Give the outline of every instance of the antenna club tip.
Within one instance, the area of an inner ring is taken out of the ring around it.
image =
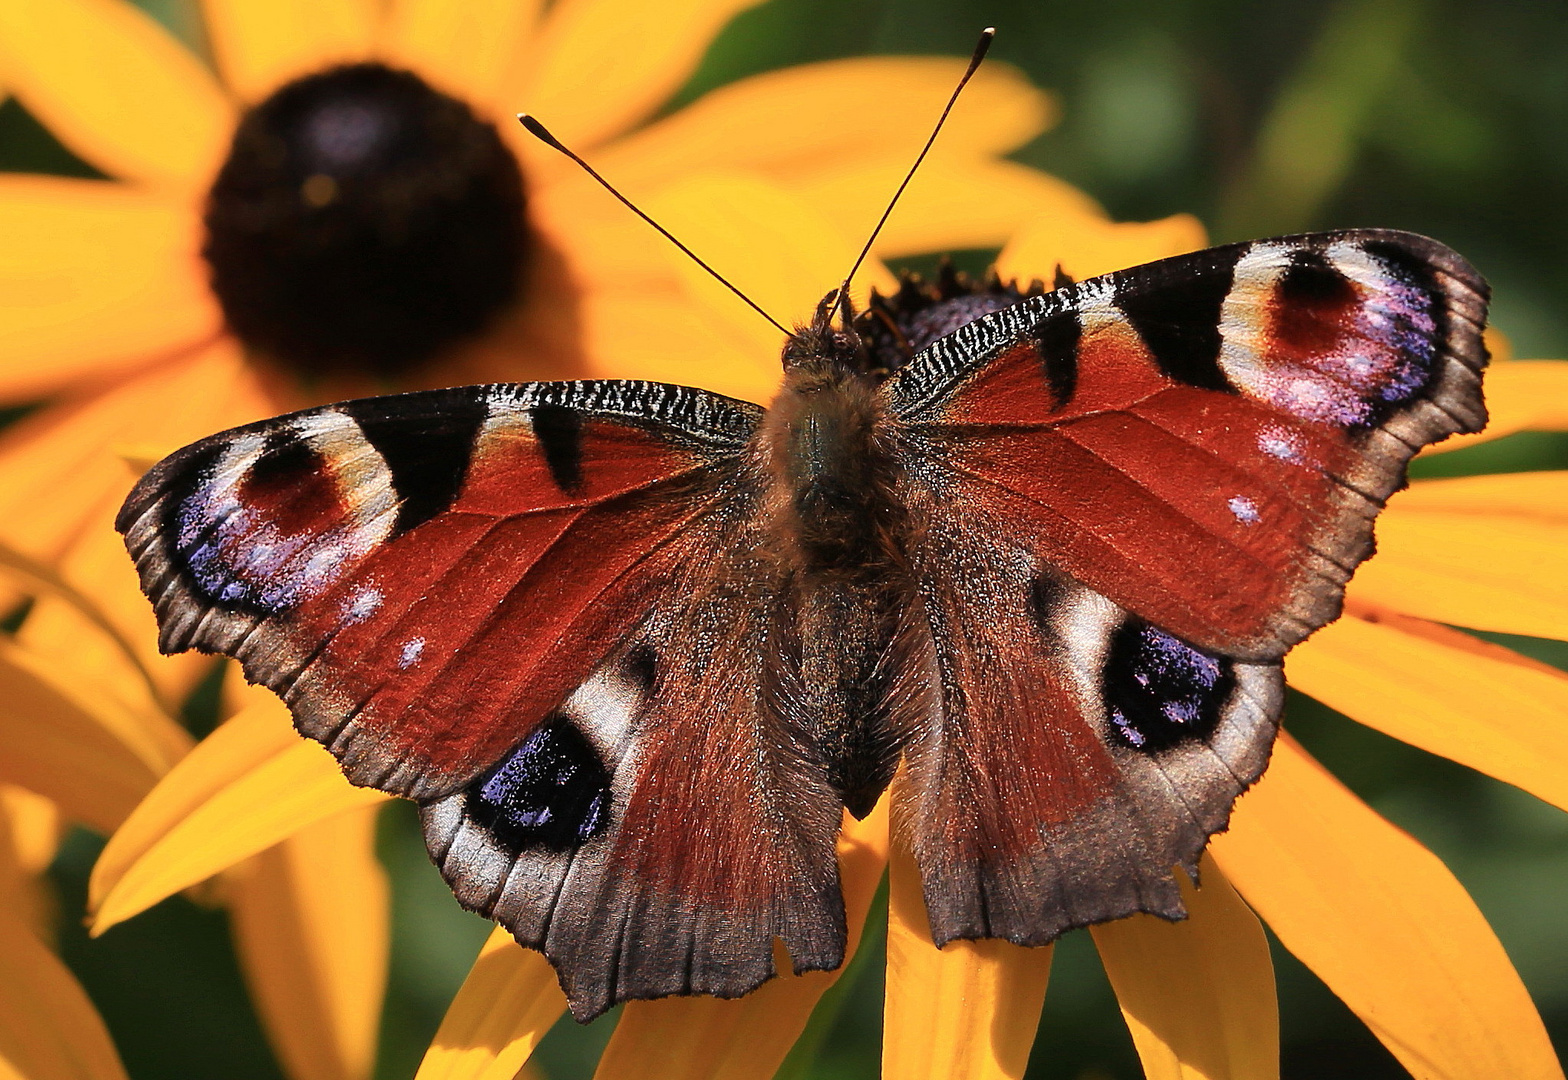
[[[543,124],[530,114],[524,113],[517,113],[517,120],[527,131],[551,147],[565,152],[565,149]]]

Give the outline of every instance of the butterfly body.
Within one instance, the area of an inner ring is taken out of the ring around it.
[[[579,1019],[632,997],[744,993],[774,973],[775,940],[798,971],[837,967],[847,939],[833,846],[844,810],[863,816],[884,793],[921,873],[934,941],[991,937],[1042,945],[1067,930],[1139,911],[1182,917],[1173,867],[1188,870],[1267,762],[1282,705],[1284,652],[1339,613],[1345,581],[1372,549],[1372,521],[1420,446],[1480,425],[1486,283],[1453,251],[1411,234],[1363,230],[1234,244],[1046,291],[957,281],[905,286],[848,326],[820,316],[786,343],[784,385],[768,410],[688,388],[636,382],[537,383],[463,388],[328,406],[211,436],[158,464],[129,497],[118,522],[159,615],[163,648],[225,652],[287,700],[301,729],[336,753],[351,780],[419,800],[431,854],[460,899],[550,957]]]

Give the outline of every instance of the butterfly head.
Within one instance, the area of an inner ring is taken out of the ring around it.
[[[876,361],[862,336],[856,330],[854,308],[848,298],[840,299],[841,290],[835,288],[820,301],[809,324],[797,327],[787,341],[782,354],[782,362],[788,381],[805,383],[817,380],[829,382],[851,379],[869,379],[880,382],[887,374]]]

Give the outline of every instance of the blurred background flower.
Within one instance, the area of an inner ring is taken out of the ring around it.
[[[0,169],[76,179],[18,181],[0,262],[0,309],[16,312],[0,375],[15,422],[0,453],[31,461],[0,519],[37,597],[3,673],[104,753],[70,742],[0,757],[0,775],[62,793],[56,805],[4,788],[15,909],[48,934],[101,1013],[135,1077],[273,1076],[410,1075],[488,927],[458,910],[428,865],[406,804],[380,810],[379,861],[370,857],[375,801],[266,850],[196,898],[225,897],[229,911],[174,898],[90,943],[79,926],[98,840],[76,829],[54,855],[62,817],[106,834],[191,745],[165,713],[174,701],[197,736],[220,715],[217,681],[196,667],[145,676],[145,613],[105,600],[127,649],[70,613],[73,588],[106,596],[123,557],[98,524],[139,463],[210,429],[353,387],[576,373],[650,375],[763,397],[775,372],[775,336],[576,177],[500,126],[527,179],[531,234],[557,256],[543,287],[572,286],[529,313],[517,296],[448,341],[376,369],[343,345],[304,364],[285,339],[223,340],[197,249],[201,192],[225,146],[235,110],[326,61],[384,56],[492,118],[530,108],[782,318],[809,307],[906,163],[958,65],[832,67],[810,82],[787,66],[874,53],[960,52],[987,21],[1003,29],[994,54],[1057,91],[1063,122],[1022,146],[1050,115],[1044,101],[994,67],[993,97],[971,95],[942,144],[960,153],[919,180],[878,254],[893,265],[932,266],[920,253],[948,249],[978,272],[1011,237],[1010,268],[1036,275],[1057,260],[1078,277],[1201,243],[1195,210],[1216,241],[1312,227],[1377,224],[1423,230],[1467,252],[1497,286],[1496,318],[1520,356],[1568,356],[1568,222],[1560,199],[1568,17],[1529,5],[1472,7],[1414,0],[1159,5],[1131,0],[1074,10],[1026,3],[881,0],[684,4],[694,21],[640,41],[634,5],[599,4],[603,22],[534,24],[532,4],[401,3],[399,19],[361,0],[298,7],[233,0],[120,2],[0,3],[0,88]],[[1516,361],[1488,381],[1508,430],[1416,464],[1429,482],[1396,501],[1380,531],[1385,552],[1360,575],[1352,616],[1293,657],[1290,678],[1328,704],[1293,695],[1287,721],[1301,743],[1371,805],[1443,857],[1492,923],[1558,1040],[1568,1037],[1567,933],[1557,915],[1568,892],[1565,816],[1482,771],[1562,803],[1554,733],[1563,730],[1562,492],[1568,408],[1561,365]],[[1128,922],[1107,934],[1069,936],[1057,949],[1031,1077],[1135,1077],[1157,1018],[1139,1014],[1138,975],[1114,957],[1140,956],[1153,977],[1157,947]],[[1266,910],[1266,884],[1290,891],[1281,866],[1241,880],[1282,838],[1238,829],[1215,852],[1254,907],[1365,1017],[1399,993],[1357,949],[1458,909],[1405,896],[1336,912],[1322,895]],[[894,872],[894,931],[885,946],[876,903],[858,960],[815,1009],[785,1076],[874,1076],[883,1043],[882,974],[925,962]],[[1281,993],[1285,1076],[1403,1076],[1396,1060],[1290,952],[1270,942]],[[1271,789],[1311,796],[1319,833],[1361,828],[1365,843],[1312,849],[1312,870],[1355,876],[1356,860],[1410,849],[1293,750],[1294,769]],[[213,789],[269,767],[274,785],[307,746],[242,716],[202,748]],[[661,1029],[701,1040],[701,1008],[627,1011],[602,1075],[652,1069]],[[1008,984],[950,983],[1009,1019],[996,1036],[1022,1069],[1044,973],[1038,963]],[[533,1063],[557,1079],[592,1074],[612,1025],[555,1027]],[[293,951],[314,949],[353,984],[278,995]],[[171,360],[220,357],[195,397],[211,414],[175,416]],[[890,1003],[888,1038],[949,1038],[926,1002]],[[59,1021],[98,1054],[90,1006],[66,989]],[[42,955],[19,968],[37,985],[75,985]],[[298,200],[330,206],[343,194],[296,176]],[[384,1013],[380,1009],[389,885],[392,945]],[[622,61],[645,48],[665,59],[655,72]],[[61,30],[71,11],[93,13],[85,35]],[[206,877],[186,876],[143,887],[160,896]],[[129,851],[99,867],[106,880],[144,852]],[[1121,219],[1156,223],[1113,228],[1081,189]],[[328,912],[307,925],[288,927],[277,913]],[[527,369],[527,343],[544,339],[555,347]],[[1417,1073],[1459,1076],[1452,1057]],[[127,83],[124,42],[141,56]],[[1233,1060],[1210,1075],[1253,1075]]]

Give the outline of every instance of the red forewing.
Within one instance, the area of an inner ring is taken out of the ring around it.
[[[907,428],[910,467],[959,507],[971,501],[1016,522],[1035,554],[1124,607],[1206,648],[1254,659],[1272,658],[1336,615],[1347,574],[1371,551],[1372,520],[1419,446],[1485,423],[1479,393],[1485,286],[1449,249],[1407,234],[1365,231],[1255,242],[1183,256],[1060,289],[973,322],[916,357],[889,389],[894,410]]]
[[[659,582],[649,563],[698,514],[756,420],[749,407],[693,391],[642,384],[585,383],[479,387],[349,403],[285,417],[203,440],[157,466],[132,493],[119,522],[160,615],[163,647],[227,652],[289,701],[303,730],[330,745],[354,781],[419,798],[444,794],[492,764],[565,696],[644,615]]]

